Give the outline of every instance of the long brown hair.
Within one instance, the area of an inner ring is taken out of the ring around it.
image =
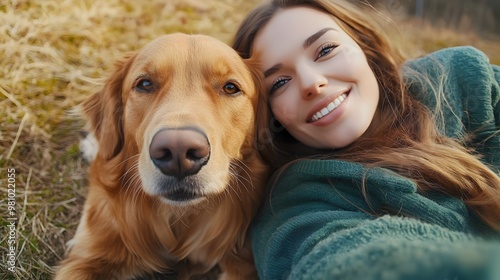
[[[252,57],[252,45],[256,35],[278,11],[291,7],[302,6],[311,7],[332,15],[341,28],[356,41],[363,51],[371,68],[377,79],[381,97],[373,121],[365,134],[347,147],[335,150],[323,151],[307,147],[295,139],[274,120],[265,94],[262,95],[258,119],[258,145],[263,156],[276,170],[295,160],[306,158],[331,158],[362,163],[369,167],[374,166],[388,168],[414,181],[422,192],[432,190],[445,192],[462,199],[484,221],[495,229],[500,230],[500,179],[498,175],[479,160],[476,155],[457,140],[445,136],[437,130],[436,115],[409,94],[400,70],[406,60],[398,49],[394,48],[381,30],[375,14],[341,0],[275,0],[254,9],[241,24],[234,38],[233,47],[244,58]],[[437,96],[445,96],[439,87],[431,87]],[[429,79],[422,75],[421,82],[430,84]]]

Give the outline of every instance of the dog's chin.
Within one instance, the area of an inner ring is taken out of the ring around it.
[[[162,202],[168,205],[175,206],[190,206],[198,204],[207,199],[207,197],[211,192],[207,190],[201,182],[197,176],[191,176],[181,179],[163,175],[149,180],[143,180],[143,190],[150,195],[158,198]]]
[[[178,189],[176,190],[162,193],[160,196],[160,200],[164,203],[174,206],[189,206],[197,204],[205,200],[207,198],[199,192],[190,191],[183,189]]]

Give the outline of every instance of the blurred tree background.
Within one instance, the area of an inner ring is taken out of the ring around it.
[[[439,27],[449,28],[457,30],[461,32],[473,32],[490,38],[500,36],[500,0],[369,0],[369,2],[375,6],[380,5],[384,6],[392,16],[411,17],[425,21]]]

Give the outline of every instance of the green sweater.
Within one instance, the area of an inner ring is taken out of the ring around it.
[[[439,193],[419,194],[414,183],[386,169],[378,168],[367,169],[361,164],[332,160],[303,160],[288,167],[272,187],[267,200],[251,229],[254,254],[260,279],[451,279],[500,279],[500,234],[487,227],[459,199]],[[444,118],[446,124],[442,129],[449,136],[462,137],[469,132],[474,132],[476,136],[469,144],[485,155],[483,159],[497,174],[500,169],[500,133],[494,133],[500,129],[500,67],[490,65],[487,57],[476,49],[468,47],[461,47],[442,50],[408,63],[403,70],[408,81],[412,80],[412,71],[425,72],[437,79],[439,71],[446,71],[445,90],[448,100]],[[436,107],[436,99],[431,94],[417,97],[430,108]],[[365,201],[360,190],[364,179],[368,190],[369,204]],[[422,88],[421,84],[413,83],[413,89]],[[370,213],[387,213],[377,217]]]

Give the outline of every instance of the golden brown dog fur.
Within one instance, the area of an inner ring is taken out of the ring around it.
[[[189,263],[183,273],[197,267],[205,271],[218,264],[222,272],[220,277],[228,279],[247,279],[256,277],[246,231],[261,202],[266,174],[266,170],[254,146],[258,75],[253,73],[248,61],[244,61],[228,46],[212,38],[201,35],[169,34],[153,41],[140,51],[129,55],[117,62],[116,69],[102,89],[82,104],[82,109],[99,144],[98,152],[89,169],[89,187],[82,217],[74,238],[69,242],[70,248],[67,256],[58,267],[55,279],[127,279],[156,271],[165,272],[176,267],[178,263]],[[195,174],[188,177],[195,177],[194,191],[201,197],[187,201],[171,201],[164,196],[163,175],[152,162],[149,148],[154,135],[163,128],[194,127],[205,134],[210,146],[210,160]],[[151,82],[147,92],[137,91],[137,82],[145,77]],[[235,94],[231,85],[235,85],[242,91]]]

